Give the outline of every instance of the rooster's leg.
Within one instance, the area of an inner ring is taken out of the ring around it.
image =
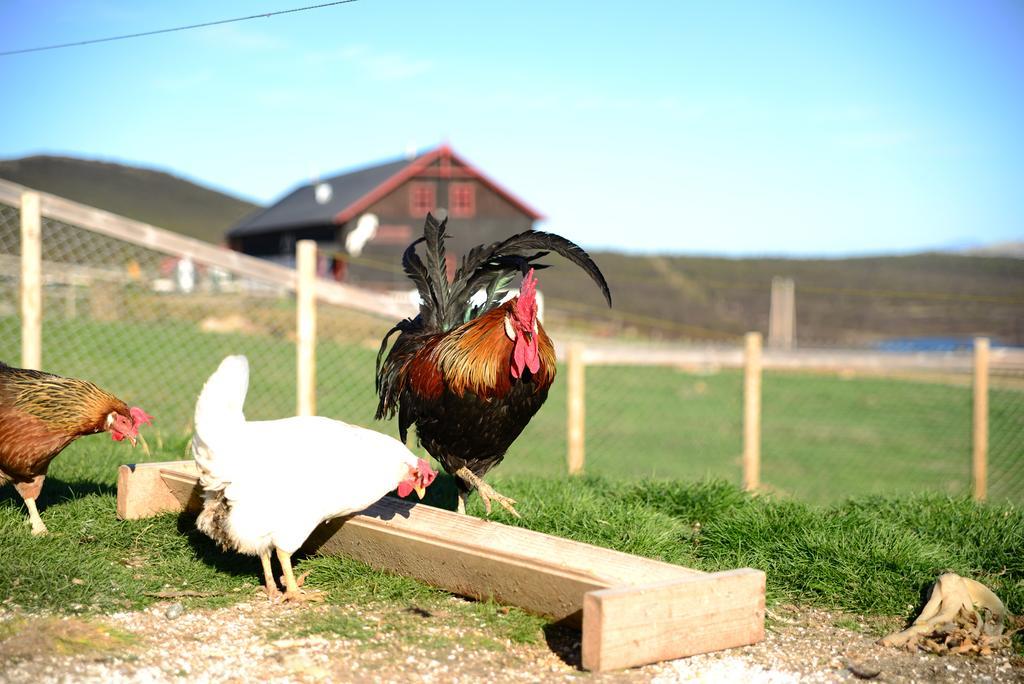
[[[276,602],[280,599],[281,593],[276,584],[272,573],[270,552],[268,548],[259,554],[263,570],[265,582],[265,590],[268,597],[271,602]]]
[[[464,492],[460,491],[458,494],[457,509],[458,514],[466,514],[466,508],[469,495],[469,492]]]
[[[323,592],[307,591],[303,591],[299,586],[294,575],[290,559],[290,555],[279,548],[276,549],[278,558],[282,567],[284,582],[286,590],[283,599],[286,601],[316,601],[324,599]]]
[[[45,479],[45,475],[38,475],[32,479],[26,482],[16,482],[15,487],[23,499],[28,510],[33,535],[45,535],[48,531],[38,512],[36,504],[36,500],[40,493]]]
[[[491,512],[491,500],[495,501],[517,518],[521,517],[514,508],[515,500],[500,494],[466,467],[464,466],[458,470],[454,474],[476,487],[476,488],[484,502],[486,512],[489,516]]]

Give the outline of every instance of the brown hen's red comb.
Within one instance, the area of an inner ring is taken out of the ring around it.
[[[139,407],[130,407],[130,415],[133,422],[134,434],[138,434],[138,430],[142,425],[154,423],[152,417]]]

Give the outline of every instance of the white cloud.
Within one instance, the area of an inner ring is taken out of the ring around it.
[[[319,66],[341,63],[347,63],[358,69],[371,79],[383,81],[408,79],[431,71],[434,67],[433,63],[427,59],[411,58],[397,53],[377,51],[365,45],[358,44],[327,51],[308,52],[302,57],[307,64]]]

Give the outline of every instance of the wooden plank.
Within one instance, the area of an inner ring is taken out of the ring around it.
[[[416,578],[434,586],[477,599],[492,599],[578,626],[582,616],[582,599],[585,592],[620,585],[674,579],[702,572],[478,518],[386,497],[359,515],[321,525],[310,538],[306,548],[324,553],[344,554],[376,567]]]
[[[297,404],[296,415],[311,416],[316,414],[316,307],[315,290],[317,255],[317,246],[314,240],[301,240],[297,243],[296,260],[298,276],[296,316],[297,338],[296,343],[297,365]]]
[[[348,555],[376,567],[419,579],[453,592],[479,599],[493,598],[556,619],[580,622],[584,592],[626,584],[640,584],[706,573],[590,545],[393,498],[386,497],[361,514],[319,525],[305,546],[307,551]],[[200,494],[197,471],[192,460],[122,466],[118,483],[118,515],[128,520],[185,509],[186,502],[196,508]],[[169,491],[166,479],[172,479],[175,492]]]
[[[21,364],[23,368],[40,370],[42,361],[42,316],[41,229],[40,196],[33,192],[25,192],[20,199],[21,245],[21,311],[22,345]]]
[[[988,391],[989,379],[989,358],[990,344],[988,338],[978,337],[974,341],[973,409],[972,454],[973,497],[979,501],[985,501],[987,497],[987,466],[989,427]]]
[[[582,663],[584,668],[594,672],[618,669],[756,643],[764,639],[765,593],[765,573],[759,570],[741,569],[631,587],[619,587],[590,592],[584,597],[583,620]]]
[[[516,527],[386,496],[361,514],[323,524],[314,532],[305,548],[326,553],[344,552],[378,567],[394,569],[393,556],[399,567],[408,562],[410,575],[418,576],[417,563],[452,565],[438,577],[438,587],[450,581],[468,589],[465,595],[480,598],[498,595],[472,590],[475,557],[491,557],[498,563],[489,569],[497,570],[508,564],[574,580],[590,589],[663,580],[706,573]],[[185,510],[186,503],[200,501],[201,492],[194,460],[121,465],[118,481],[118,516],[126,520]],[[539,602],[536,613],[561,617],[562,609],[548,610]],[[175,492],[169,492],[166,479],[173,479]],[[509,585],[510,595],[524,588]],[[581,602],[570,613],[582,609]]]
[[[764,572],[749,569],[711,574],[394,498],[386,497],[362,513],[320,525],[306,542],[305,551],[349,556],[380,569],[415,578],[448,591],[478,599],[491,599],[582,628],[587,667],[607,670],[752,643],[763,638],[764,602]],[[118,516],[127,519],[200,507],[200,489],[193,461],[123,465],[118,478]]]
[[[182,510],[189,511],[199,511],[202,507],[202,489],[197,484],[197,474],[194,468],[190,470],[178,468],[160,468],[159,476],[170,493],[178,502]]]
[[[0,203],[13,207],[20,207],[21,197],[23,193],[29,190],[27,187],[0,179]]]
[[[743,488],[748,491],[755,491],[760,485],[761,429],[761,399],[762,367],[761,356],[762,338],[759,332],[751,332],[746,335],[745,343],[743,440],[742,473]]]
[[[567,409],[567,457],[568,471],[569,475],[582,474],[585,461],[585,366],[583,362],[583,349],[581,344],[574,342],[569,345],[568,354]]]
[[[850,371],[870,373],[885,373],[897,371],[929,371],[959,373],[970,373],[972,368],[971,352],[887,352],[863,350],[834,350],[801,348],[792,350],[764,349],[762,356],[763,368],[769,370],[808,371]],[[696,346],[683,347],[647,345],[588,343],[584,353],[584,362],[588,365],[664,366],[690,369],[742,368],[744,364],[744,351],[734,345]],[[1019,370],[1024,367],[1024,351],[1007,348],[990,350],[990,365],[994,369]],[[564,360],[567,355],[563,345],[556,348],[560,360]]]
[[[175,461],[121,465],[118,471],[116,512],[119,518],[125,520],[144,518],[165,513],[199,509],[201,490],[198,484],[198,473],[194,461]],[[162,475],[162,471],[180,473],[177,478],[178,482],[173,489],[169,487]]]

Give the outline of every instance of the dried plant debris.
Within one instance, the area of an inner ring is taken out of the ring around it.
[[[884,646],[901,647],[911,651],[922,650],[938,654],[962,654],[991,655],[996,651],[1010,646],[1010,637],[1018,630],[1005,631],[1007,612],[1001,600],[982,583],[952,573],[945,573],[932,586],[929,599],[913,624],[904,630],[887,635],[877,642]]]

